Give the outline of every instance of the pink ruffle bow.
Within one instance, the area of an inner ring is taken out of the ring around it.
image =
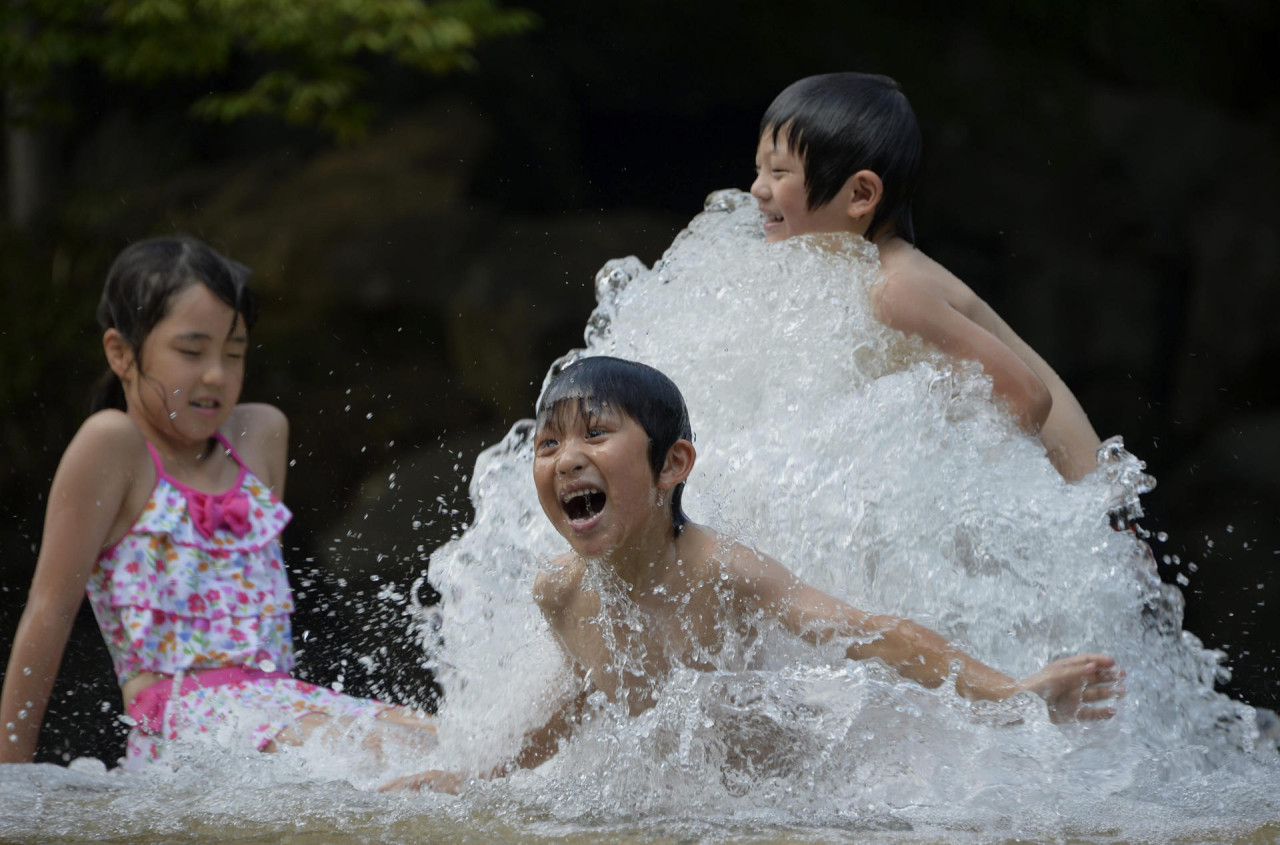
[[[243,538],[250,529],[249,519],[250,503],[247,495],[242,489],[234,489],[216,496],[193,490],[185,490],[189,513],[195,528],[206,538],[211,538],[216,531],[225,527],[238,537]]]

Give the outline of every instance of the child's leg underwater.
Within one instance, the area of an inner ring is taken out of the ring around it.
[[[385,746],[389,743],[402,750],[425,754],[435,748],[438,743],[437,731],[434,720],[407,707],[392,706],[375,713],[372,719],[348,716],[333,716],[326,713],[314,712],[301,717],[278,733],[260,750],[270,753],[278,751],[281,745],[300,746],[315,741],[334,748],[354,744],[357,749],[370,755],[379,763],[385,763]]]

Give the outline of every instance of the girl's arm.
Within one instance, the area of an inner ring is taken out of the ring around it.
[[[854,660],[878,658],[905,677],[929,688],[936,688],[954,674],[957,693],[974,700],[1002,700],[1020,691],[1033,691],[1046,700],[1053,720],[1110,718],[1115,713],[1114,707],[1096,704],[1124,694],[1119,684],[1124,675],[1110,656],[1099,654],[1080,655],[1057,661],[1020,682],[974,659],[933,631],[907,619],[866,613],[803,582],[777,561],[739,545],[732,556],[731,577],[744,608],[775,618],[799,637],[818,645],[836,638],[850,642],[845,655]]]
[[[50,490],[40,551],[28,599],[16,632],[0,698],[0,762],[32,762],[39,733],[70,631],[84,596],[85,584],[109,536],[126,531],[133,515],[122,513],[138,469],[137,449],[146,449],[136,428],[122,413],[111,411],[98,413],[85,422],[63,455]]]

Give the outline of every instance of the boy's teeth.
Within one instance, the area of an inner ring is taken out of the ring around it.
[[[606,498],[604,493],[597,489],[589,488],[574,492],[561,498],[566,515],[572,520],[577,521],[591,518],[597,514],[603,509]]]

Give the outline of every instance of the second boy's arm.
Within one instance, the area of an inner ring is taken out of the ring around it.
[[[876,316],[885,325],[920,337],[952,357],[978,362],[992,379],[993,391],[1007,402],[1025,431],[1037,433],[1048,417],[1053,404],[1051,392],[1043,381],[1019,355],[992,333],[965,315],[929,285],[904,274],[891,274],[876,292]]]

